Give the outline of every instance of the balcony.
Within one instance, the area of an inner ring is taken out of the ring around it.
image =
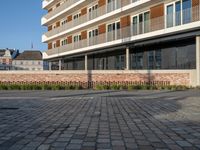
[[[51,4],[54,0],[43,0],[42,6],[43,8],[44,9]]]
[[[132,41],[139,40],[145,38],[150,38],[154,36],[164,35],[164,34],[176,32],[194,28],[199,28],[200,26],[200,7],[197,6],[192,8],[183,11],[152,19],[147,20],[136,24],[116,30],[111,31],[107,33],[101,34],[97,36],[77,42],[73,43],[67,45],[52,49],[46,51],[46,53],[49,57],[52,55],[57,55],[57,56],[64,53],[72,51],[87,50],[93,49],[100,48],[117,44],[121,44]],[[176,19],[172,19],[175,18],[176,16]]]
[[[59,16],[61,12],[62,15],[62,11],[64,14],[65,10],[68,10],[72,5],[76,5],[76,3],[80,3],[83,1],[77,0],[69,0],[63,3],[63,4],[56,8],[52,11],[45,15],[42,19],[42,25],[43,25],[49,21],[47,20],[49,20],[56,16],[56,15]]]
[[[87,14],[82,16],[75,20],[73,20],[64,25],[61,26],[45,33],[43,36],[43,40],[41,41],[45,42],[48,38],[55,36],[58,36],[58,34],[62,33],[68,30],[78,26],[84,23],[86,23],[95,19],[106,14],[111,13],[111,12],[128,5],[133,3],[141,1],[139,0],[131,1],[133,0],[120,0],[116,2],[118,3],[114,3],[112,2],[105,6],[99,7],[98,9],[91,11],[93,12],[88,12]]]

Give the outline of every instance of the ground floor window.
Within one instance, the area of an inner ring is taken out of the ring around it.
[[[193,39],[186,39],[188,40],[174,42],[151,45],[143,47],[136,47],[132,49],[131,50],[130,59],[131,69],[137,69],[135,70],[144,69],[195,69],[196,67],[196,47],[195,40]]]
[[[89,64],[88,68],[91,70],[124,70],[126,65],[125,54],[125,49],[121,50],[117,50],[109,52],[101,53],[90,55],[89,54],[88,66]]]
[[[85,68],[85,61],[84,56],[80,57],[76,57],[70,58],[65,58],[64,61],[62,65],[63,66],[63,70],[84,70]]]

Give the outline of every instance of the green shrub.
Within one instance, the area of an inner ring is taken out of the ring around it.
[[[109,90],[110,88],[111,87],[107,85],[97,84],[95,87],[96,90]]]
[[[42,90],[52,90],[52,85],[47,84],[43,84]]]
[[[128,89],[127,85],[119,85],[119,89],[122,90],[127,90]]]
[[[8,90],[8,86],[4,84],[1,84],[0,86],[0,90]]]
[[[129,85],[128,88],[128,90],[138,90],[142,89],[142,86],[140,85]]]
[[[112,84],[110,87],[111,90],[120,90],[120,86],[116,84]]]
[[[80,85],[75,85],[74,88],[76,90],[82,90],[84,88]]]
[[[21,90],[21,85],[17,84],[12,84],[8,85],[8,90]]]

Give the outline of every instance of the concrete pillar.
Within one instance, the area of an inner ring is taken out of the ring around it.
[[[53,63],[49,61],[48,64],[49,62],[49,70],[51,70],[52,64]]]
[[[85,70],[88,70],[88,57],[86,53],[85,58]]]
[[[196,39],[196,63],[197,77],[197,86],[200,86],[200,36],[197,36]]]
[[[130,70],[130,51],[128,46],[126,49],[126,70]]]
[[[59,69],[61,72],[62,68],[62,61],[63,60],[59,59]]]

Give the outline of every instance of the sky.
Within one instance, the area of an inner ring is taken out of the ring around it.
[[[38,50],[44,51],[47,47],[47,45],[41,42],[41,38],[42,34],[46,31],[46,28],[41,26],[41,17],[45,14],[45,10],[42,10],[42,0],[2,0],[0,6],[0,49],[3,48],[19,49],[21,51],[27,50],[31,50],[31,43],[33,43],[33,49]]]

